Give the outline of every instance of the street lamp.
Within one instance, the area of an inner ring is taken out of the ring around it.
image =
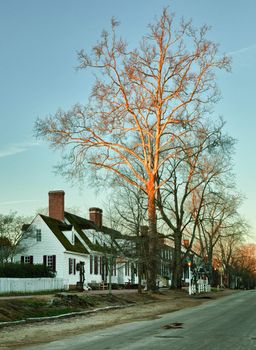
[[[219,266],[220,278],[220,288],[223,288],[224,287],[223,280],[223,276],[224,270],[222,265],[220,268]]]
[[[193,294],[192,293],[192,288],[191,279],[192,281],[191,274],[191,261],[188,262],[189,272],[189,295]]]

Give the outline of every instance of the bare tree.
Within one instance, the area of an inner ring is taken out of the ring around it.
[[[6,237],[2,236],[0,236],[0,264],[2,264],[8,262],[9,258],[12,256],[13,248],[12,242]]]
[[[98,241],[100,242],[101,246],[105,247],[105,250],[103,258],[107,270],[108,280],[107,278],[108,283],[109,293],[113,292],[112,291],[112,277],[113,273],[119,274],[119,269],[122,271],[125,265],[129,262],[131,262],[131,271],[133,276],[134,274],[135,266],[138,259],[136,252],[136,245],[137,243],[133,228],[127,229],[127,226],[120,222],[120,217],[117,212],[115,207],[111,201],[109,205],[105,205],[105,220],[108,227],[104,226],[103,233],[97,232]],[[126,229],[124,232],[124,226]],[[133,283],[135,281],[130,281]]]
[[[157,202],[161,217],[170,230],[169,236],[173,237],[174,245],[173,272],[172,281],[172,288],[181,288],[182,267],[191,249],[197,232],[198,222],[204,201],[205,195],[210,185],[226,172],[230,164],[226,161],[233,147],[233,139],[222,134],[223,121],[218,126],[208,127],[200,125],[199,129],[194,127],[193,132],[183,141],[175,158],[166,163],[166,171],[169,175],[170,179],[162,188],[158,190],[158,200]],[[190,243],[185,254],[182,254],[182,240],[187,237]],[[219,154],[223,155],[220,158]]]
[[[208,28],[205,26],[199,29],[193,28],[191,22],[182,21],[176,30],[173,17],[165,8],[159,19],[149,26],[149,33],[142,40],[138,49],[130,50],[126,42],[117,36],[118,22],[113,18],[110,32],[103,31],[100,41],[93,48],[90,55],[80,50],[78,57],[81,69],[91,68],[99,73],[96,79],[88,106],[84,107],[78,104],[68,111],[59,110],[55,115],[37,121],[35,126],[36,134],[48,140],[52,147],[65,149],[63,172],[71,176],[79,174],[83,177],[87,166],[96,170],[104,170],[113,172],[130,184],[141,189],[147,196],[149,239],[148,289],[153,292],[156,288],[158,239],[156,225],[156,207],[155,202],[157,190],[169,179],[162,179],[161,183],[156,182],[157,175],[165,163],[174,156],[173,141],[186,132],[189,125],[197,123],[201,114],[207,112],[207,106],[216,101],[217,93],[214,73],[215,69],[229,69],[229,58],[220,56],[217,52],[217,46],[206,38]]]
[[[18,216],[16,212],[11,212],[5,215],[0,214],[0,256],[1,254],[0,261],[1,263],[6,262],[13,259],[13,256],[19,252],[23,249],[19,244],[22,237],[22,227],[29,219],[22,216]]]
[[[249,226],[245,219],[239,216],[228,227],[223,230],[226,231],[222,234],[219,240],[216,245],[215,254],[218,260],[218,264],[221,271],[225,277],[225,284],[231,289],[234,285],[235,276],[236,272],[233,265],[236,253],[241,245],[242,246],[248,234],[249,230]]]
[[[223,188],[222,190],[215,192],[210,191],[204,199],[203,207],[201,213],[199,225],[199,237],[201,249],[201,256],[206,257],[209,273],[210,282],[212,282],[213,271],[212,268],[213,266],[214,250],[219,240],[227,235],[233,234],[228,230],[233,227],[234,221],[237,221],[239,204],[241,204],[241,196],[238,194],[227,194]]]
[[[113,195],[109,204],[109,208],[111,208],[112,216],[114,219],[114,224],[126,238],[127,242],[131,242],[128,248],[128,256],[132,256],[137,262],[138,288],[138,292],[141,293],[142,289],[142,282],[143,266],[147,266],[147,256],[144,243],[146,237],[141,234],[142,226],[146,225],[147,211],[146,196],[139,188],[131,186],[130,184],[119,179],[114,179],[119,185],[114,187]]]
[[[235,287],[242,288],[250,289],[251,288],[255,288],[256,284],[256,244],[249,243],[245,244],[241,244],[236,250],[233,256],[232,266],[238,278],[238,280]]]

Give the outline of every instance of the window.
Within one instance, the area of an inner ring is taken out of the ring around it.
[[[54,263],[53,259],[54,261],[52,254],[51,256],[47,256],[47,266],[50,267],[51,270],[53,270]]]
[[[33,256],[21,256],[21,263],[26,264],[33,264]]]
[[[39,242],[43,239],[42,238],[41,229],[37,229],[36,232],[36,241]]]
[[[112,276],[116,276],[116,262],[113,258],[112,267]]]
[[[69,274],[74,274],[75,276],[76,272],[76,259],[70,258],[69,259]]]
[[[26,264],[30,264],[30,256],[25,256],[24,259],[24,263]]]
[[[125,263],[125,275],[128,276],[130,275],[130,265],[129,261]]]
[[[56,270],[56,255],[48,255],[50,256],[44,255],[43,258],[43,263],[46,267],[47,265],[51,270],[55,272]]]

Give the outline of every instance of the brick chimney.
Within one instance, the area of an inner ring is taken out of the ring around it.
[[[49,217],[62,221],[64,220],[64,200],[65,192],[61,190],[57,190],[55,191],[49,191],[48,196],[49,194],[49,208],[48,206],[49,212]]]
[[[102,227],[102,213],[103,213],[102,209],[94,207],[93,208],[89,208],[89,219],[94,222],[97,227],[100,228]]]

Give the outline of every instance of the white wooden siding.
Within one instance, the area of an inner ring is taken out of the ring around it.
[[[100,267],[98,267],[98,274],[90,273],[90,254],[84,254],[67,251],[42,219],[40,215],[37,215],[32,224],[34,230],[34,234],[29,234],[28,238],[23,240],[23,244],[28,248],[20,254],[17,254],[14,259],[15,262],[21,262],[21,256],[33,256],[33,264],[42,264],[44,255],[56,255],[56,278],[61,278],[67,280],[69,285],[75,285],[80,280],[79,271],[74,274],[69,274],[69,258],[76,260],[76,264],[80,262],[80,261],[85,263],[85,284],[96,282],[97,283],[102,283],[102,276],[100,272]],[[116,276],[111,276],[112,283],[119,283],[123,284],[131,280],[131,274],[125,276],[125,269],[118,264],[117,263]],[[85,234],[91,239],[96,242],[96,238],[100,241],[105,240],[105,245],[109,239],[102,233],[101,236],[98,232],[96,237],[91,230],[84,230]],[[41,241],[36,241],[36,230],[41,229]],[[96,252],[90,252],[92,256],[97,255],[99,260],[100,254]],[[63,232],[71,237],[72,231]],[[75,233],[79,238],[81,240],[80,236],[75,231]],[[137,283],[137,276],[135,279],[135,283]],[[106,280],[109,281],[109,274]]]
[[[15,262],[20,262],[21,256],[25,256],[28,255],[33,256],[33,264],[43,264],[43,256],[56,255],[56,273],[57,271],[56,277],[63,278],[64,274],[63,259],[63,253],[65,249],[39,215],[37,215],[32,224],[33,226],[33,231],[28,238],[24,239],[22,244],[26,245],[27,249],[22,252],[21,254],[17,254],[14,259]],[[36,239],[36,229],[41,229],[41,235],[42,239],[38,242]]]

